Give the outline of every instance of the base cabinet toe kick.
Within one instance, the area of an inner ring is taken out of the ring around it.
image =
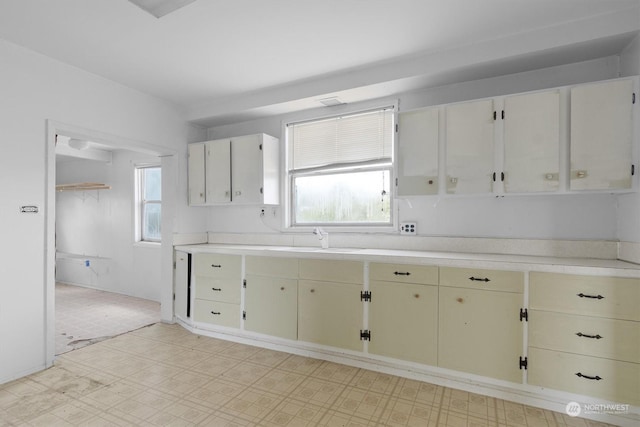
[[[575,402],[598,411],[582,411],[580,416],[621,425],[640,424],[640,272],[616,276],[616,270],[594,269],[594,275],[543,271],[510,263],[504,269],[443,265],[405,264],[406,259],[379,260],[284,256],[195,252],[188,258],[192,265],[175,275],[175,301],[188,304],[194,310],[175,309],[177,321],[195,333],[311,356],[471,391],[565,413],[566,405]],[[175,256],[187,259],[178,249]]]

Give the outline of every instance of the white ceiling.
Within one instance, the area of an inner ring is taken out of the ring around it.
[[[183,109],[188,120],[205,125],[214,125],[321,105],[316,100],[337,94],[346,102],[389,95],[412,89],[544,67],[617,54],[629,43],[640,27],[640,0],[198,0],[158,20],[126,0],[0,0],[0,38],[171,102]]]

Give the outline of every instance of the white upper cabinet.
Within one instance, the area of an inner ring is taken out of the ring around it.
[[[494,100],[482,100],[451,105],[446,107],[446,193],[457,194],[488,193],[492,191],[494,167]]]
[[[207,203],[226,203],[231,201],[231,140],[226,139],[224,140],[218,140],[205,143],[206,187],[206,199]]]
[[[570,183],[570,190],[602,190],[631,188],[632,178],[632,134],[633,120],[632,115],[633,83],[632,79],[625,79],[577,86],[571,89],[571,119],[570,156],[571,160]]]
[[[279,160],[278,139],[264,134],[258,134],[204,142],[189,145],[189,205],[246,204],[279,204]]]
[[[399,131],[398,136],[398,196],[438,194],[438,161],[439,129],[439,119],[440,113],[439,108],[430,108],[399,113],[398,118]]]
[[[188,187],[189,205],[202,205],[206,203],[205,188],[205,145],[202,143],[188,144]]]
[[[559,187],[560,119],[560,95],[558,90],[540,92],[511,96],[504,99],[504,116],[500,113],[500,117],[503,121],[504,165],[504,192],[508,193],[557,191]]]

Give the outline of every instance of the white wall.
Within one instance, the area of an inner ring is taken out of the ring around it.
[[[64,257],[56,261],[56,281],[75,284],[152,300],[159,302],[161,293],[160,281],[161,249],[159,244],[134,242],[135,225],[134,206],[134,168],[136,164],[161,163],[159,158],[133,152],[120,150],[113,153],[113,160],[110,164],[88,160],[63,161],[56,165],[56,180],[58,184],[86,182],[100,182],[111,186],[110,190],[79,192],[56,192],[56,243],[58,252],[74,255],[83,255],[84,258]],[[88,267],[85,263],[86,259],[91,263]]]
[[[546,239],[592,239],[617,240],[617,196],[601,194],[597,195],[516,196],[507,196],[498,199],[492,196],[451,198],[434,196],[409,198],[398,202],[398,216],[401,221],[417,221],[419,235],[434,236],[461,236]],[[399,98],[400,110],[409,110],[427,106],[562,86],[619,77],[619,57],[614,56],[590,61],[511,75],[468,82],[402,94]],[[246,207],[210,207],[208,217],[208,230],[216,232],[274,232],[269,226],[277,226],[281,223],[282,209],[277,209],[277,218],[267,217],[263,223],[256,208]],[[282,122],[291,119],[291,115],[277,117],[210,128],[208,134],[210,139],[260,132],[270,133],[283,141]],[[309,117],[331,114],[331,110],[325,108],[308,112]]]
[[[617,239],[623,242],[631,242],[640,243],[640,193],[635,193],[625,195],[619,198],[618,212]],[[622,53],[621,58],[621,75],[625,76],[640,75],[640,36],[637,36]],[[640,174],[640,164],[637,163],[640,156],[640,148],[638,148],[638,139],[640,139],[640,125],[636,122],[636,174]],[[640,116],[636,110],[636,117]]]
[[[202,140],[203,132],[187,125],[181,112],[167,103],[4,41],[0,40],[0,144],[2,151],[0,158],[0,184],[2,191],[0,202],[0,234],[3,239],[0,251],[0,343],[0,383],[43,368],[52,362],[53,254],[47,254],[48,245],[47,236],[53,236],[52,225],[47,216],[48,182],[51,176],[51,165],[47,160],[47,125],[47,120],[117,136],[170,154],[174,149],[178,154],[173,162],[163,158],[170,167],[166,174],[177,182],[175,194],[185,194],[177,202],[186,207],[186,161],[184,145],[187,141]],[[202,230],[204,220],[196,211],[172,207],[169,222],[178,231]],[[171,249],[164,251],[162,281],[171,284]],[[38,214],[21,214],[18,208],[23,205],[35,205],[40,209]]]

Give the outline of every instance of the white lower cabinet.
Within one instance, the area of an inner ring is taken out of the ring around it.
[[[512,272],[447,268],[440,268],[439,313],[438,366],[454,370],[520,383],[522,379],[522,372],[519,367],[519,361],[523,354],[523,325],[520,319],[520,311],[523,306],[524,274],[519,272]]]
[[[368,347],[369,353],[430,365],[437,365],[438,301],[438,268],[434,266],[423,266],[377,263],[371,263],[370,268],[370,300],[369,319],[370,341]]]
[[[571,392],[631,405],[640,405],[640,279],[532,272],[530,276],[530,308],[528,354],[528,383],[547,388]]]
[[[245,297],[244,324],[245,330],[293,340],[297,340],[298,306],[298,259],[246,256]]]
[[[242,256],[236,255],[197,253],[192,257],[195,283],[194,321],[209,323],[217,325],[236,328],[240,327],[241,316],[240,312],[242,273],[241,267]]]

